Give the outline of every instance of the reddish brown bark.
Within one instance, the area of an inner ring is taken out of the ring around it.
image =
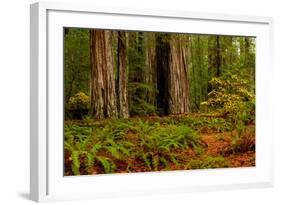
[[[90,33],[90,37],[91,45],[90,49],[91,53],[91,70],[90,103],[91,103],[90,110],[90,114],[95,117],[99,119],[110,117],[116,117],[117,115],[116,96],[114,80],[114,71],[112,49],[112,36],[111,31],[91,30]]]
[[[187,73],[186,44],[187,40],[183,36],[179,34],[170,36],[163,34],[159,34],[157,37],[156,55],[157,63],[156,61],[157,69],[157,86],[159,91],[157,104],[159,109],[161,113],[166,114],[176,114],[185,113],[189,112],[189,83]]]
[[[118,96],[117,100],[118,114],[120,118],[128,118],[129,116],[128,103],[128,97],[127,80],[126,61],[126,40],[127,42],[126,36],[126,32],[123,32],[119,31],[117,35],[118,37],[118,41],[117,58],[118,62],[117,71],[117,96]]]

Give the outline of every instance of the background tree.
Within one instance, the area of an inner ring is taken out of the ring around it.
[[[66,29],[64,35],[64,94],[65,102],[68,102],[70,97],[81,91],[87,94],[89,93],[90,67],[90,60],[89,37],[89,31],[86,29],[78,29],[75,28],[71,29]]]
[[[127,80],[126,56],[126,52],[127,42],[126,32],[119,31],[117,37],[118,35],[118,45],[117,52],[118,57],[117,74],[117,103],[118,113],[120,118],[128,118],[129,116],[128,99]]]
[[[191,106],[193,111],[198,111],[200,108],[200,103],[205,100],[206,100],[208,92],[209,92],[208,87],[209,80],[211,80],[211,78],[216,69],[215,65],[209,66],[208,61],[210,45],[208,37],[203,35],[191,35],[190,40],[191,38],[191,57],[192,65],[190,71],[190,75],[191,97]],[[214,45],[212,45],[212,49],[214,49]],[[216,57],[212,56],[212,59]]]
[[[151,76],[153,71],[153,49],[153,44],[154,39],[153,35],[142,33],[144,32],[128,32],[128,46],[127,53],[129,73],[128,77],[129,103],[129,110],[131,115],[142,115],[153,114],[157,111],[152,97],[156,92],[155,87],[152,82],[153,80]]]
[[[145,37],[144,35],[145,41],[145,67],[145,77],[144,82],[149,86],[147,87],[151,88],[146,90],[146,94],[147,102],[152,105],[156,106],[157,82],[156,62],[155,57],[156,59],[156,50],[155,33],[149,32],[150,33],[145,33]]]

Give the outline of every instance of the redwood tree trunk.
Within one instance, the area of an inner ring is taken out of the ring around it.
[[[99,119],[110,117],[117,117],[116,95],[114,81],[114,70],[112,50],[112,35],[111,31],[91,30],[90,33],[90,37],[91,45],[90,49],[91,53],[91,76],[90,97],[90,101],[91,105],[90,108],[90,114],[96,118]]]
[[[156,83],[157,79],[157,75],[155,67],[155,34],[153,33],[146,33],[145,38],[146,42],[145,53],[145,75],[144,82],[151,86],[153,89],[153,91],[147,91],[147,102],[153,105],[156,105],[156,101],[155,90],[157,89],[157,85]]]
[[[181,113],[185,113],[189,112],[189,85],[187,73],[186,44],[187,39],[181,35],[176,35],[173,39],[173,36],[170,41],[170,48],[171,48],[170,52],[169,71],[168,89],[169,95],[168,93],[169,99],[169,113],[176,114]]]
[[[175,35],[171,36],[163,34],[158,34],[157,39],[156,53],[157,65],[157,74],[158,99],[157,103],[160,114],[176,114],[185,113],[189,112],[189,85],[187,73],[186,44],[185,44],[187,40],[181,35]]]
[[[165,34],[157,34],[156,39],[156,60],[157,80],[157,87],[158,91],[157,100],[157,108],[160,115],[165,115],[169,114],[168,93],[168,81],[169,75],[168,77],[169,71],[168,73],[169,67],[170,46],[169,41],[169,35]]]
[[[126,32],[123,32],[119,31],[118,34],[118,47],[117,52],[118,65],[117,70],[118,68],[117,75],[117,97],[118,95],[117,101],[118,113],[120,118],[128,118],[129,116],[128,103],[128,99],[127,80],[126,61]]]

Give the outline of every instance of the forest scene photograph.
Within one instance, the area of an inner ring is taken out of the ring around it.
[[[64,28],[64,129],[64,176],[105,174],[114,173],[128,173],[181,170],[245,167],[255,167],[255,75],[256,37],[155,32],[143,31],[127,31],[75,28]]]

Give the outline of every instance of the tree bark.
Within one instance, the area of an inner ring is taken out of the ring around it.
[[[90,39],[91,45],[90,49],[91,61],[91,70],[90,103],[91,103],[90,110],[91,115],[98,119],[114,117],[117,117],[116,94],[115,90],[114,77],[114,69],[112,49],[112,35],[111,31],[91,30],[90,33]]]
[[[221,74],[221,52],[220,37],[218,36],[216,36],[216,56],[215,60],[216,68],[216,77],[219,77]]]
[[[129,116],[128,103],[128,97],[127,80],[126,61],[126,36],[126,32],[119,31],[117,35],[118,37],[118,41],[117,58],[118,62],[117,71],[117,100],[118,114],[120,118],[128,118]]]
[[[213,65],[212,61],[213,62],[212,58],[213,54],[212,56],[213,51],[212,46],[212,37],[210,37],[212,36],[208,37],[208,80],[207,91],[209,94],[212,90],[212,84],[211,86],[210,80],[211,80],[213,75],[212,74]]]
[[[250,41],[248,37],[245,37],[244,52],[244,62],[246,67],[249,68],[250,66],[250,62],[249,58],[250,52]]]
[[[146,95],[147,97],[147,102],[153,105],[156,105],[155,90],[156,92],[157,86],[157,82],[156,84],[157,78],[156,68],[155,59],[155,54],[156,56],[155,49],[155,34],[153,33],[146,33],[145,36],[146,43],[145,50],[145,75],[144,82],[152,87],[152,91],[148,90]]]
[[[184,36],[178,33],[175,37],[170,40],[170,45],[171,49],[170,56],[170,66],[169,64],[170,80],[168,81],[169,103],[169,113],[176,114],[181,113],[185,113],[189,112],[189,85],[187,73],[187,69],[186,48],[186,40]]]
[[[156,39],[156,60],[157,80],[157,86],[158,90],[157,101],[157,107],[160,115],[167,115],[169,110],[168,97],[169,99],[168,92],[168,86],[169,62],[170,50],[169,39],[169,35],[165,34],[157,34]]]
[[[186,39],[181,35],[176,35],[158,34],[157,39],[156,53],[157,63],[157,72],[158,80],[157,78],[158,89],[159,93],[157,102],[158,108],[163,114],[176,114],[185,113],[189,112],[189,84],[187,74],[186,44]]]

